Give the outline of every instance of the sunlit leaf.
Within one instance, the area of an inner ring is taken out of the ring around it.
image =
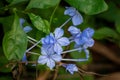
[[[42,9],[52,7],[54,6],[60,2],[60,0],[31,0],[27,7],[27,9],[36,8],[41,8]]]
[[[23,2],[28,1],[30,0],[13,0],[10,5],[17,4]]]
[[[29,16],[33,24],[37,29],[46,33],[47,33],[51,32],[49,31],[50,25],[48,21],[41,18],[40,16],[30,13]]]
[[[72,6],[85,13],[91,15],[100,13],[107,10],[108,7],[104,0],[64,0]]]
[[[110,28],[105,27],[100,29],[99,29],[95,31],[94,38],[96,39],[100,39],[111,38],[115,39],[119,38],[117,32],[116,34],[116,30],[115,32],[114,30]]]

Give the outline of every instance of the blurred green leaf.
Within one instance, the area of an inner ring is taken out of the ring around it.
[[[4,56],[2,47],[0,47],[0,72],[11,72],[11,67],[7,67],[6,65],[8,64],[8,61],[5,56]]]
[[[37,8],[45,9],[46,8],[52,7],[59,3],[61,1],[59,0],[31,0],[26,9]]]
[[[117,32],[112,29],[107,27],[102,27],[104,28],[101,28],[95,31],[94,38],[97,39],[102,39],[110,37],[110,38],[117,39],[119,38],[118,34],[116,33]]]
[[[84,80],[94,80],[94,76],[92,75],[86,75],[82,78],[84,78]]]
[[[27,0],[13,0],[10,5],[12,5],[20,3],[25,1],[29,1]]]
[[[115,24],[116,28],[116,29],[120,34],[120,20],[116,20]]]
[[[17,60],[21,60],[24,54],[27,47],[27,37],[25,33],[21,28],[19,23],[19,19],[17,15],[15,15],[12,27],[10,31],[6,33],[5,34],[3,41],[3,47],[4,53],[7,59],[10,60],[14,59]]]
[[[105,11],[109,8],[108,7],[104,0],[64,0],[71,5],[72,6],[73,6],[79,10],[85,13],[85,14],[92,15],[100,13]]]
[[[29,16],[33,24],[37,29],[46,33],[49,33],[50,32],[49,27],[50,29],[50,25],[48,21],[43,19],[39,16],[32,13],[30,13]]]
[[[8,16],[6,17],[0,17],[0,22],[3,26],[4,30],[4,32],[8,32],[11,28],[12,23],[13,25],[14,16]]]

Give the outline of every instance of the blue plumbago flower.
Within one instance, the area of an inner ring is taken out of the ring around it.
[[[23,62],[27,61],[26,53],[24,53],[24,55],[22,59],[22,63]]]
[[[25,26],[23,29],[25,32],[26,33],[30,32],[32,29],[30,26]]]
[[[66,37],[62,37],[64,33],[63,29],[59,28],[56,28],[54,32],[54,36],[51,32],[50,35],[46,36],[48,37],[42,38],[42,40],[41,40],[43,45],[46,46],[48,46],[49,44],[49,46],[54,48],[54,50],[57,54],[61,54],[63,50],[62,47],[62,46],[66,46],[70,44],[70,42],[68,38]]]
[[[60,62],[62,58],[61,55],[56,54],[51,46],[51,48],[42,47],[41,50],[41,54],[43,55],[39,56],[38,63],[43,64],[47,64],[47,66],[51,69],[53,69],[55,66],[55,62]]]
[[[75,74],[73,73],[78,71],[78,70],[77,66],[74,64],[63,64],[62,66],[66,68],[66,70],[70,72],[70,74]]]
[[[19,20],[21,28],[22,28],[23,28],[23,30],[26,32],[24,33],[27,33],[31,31],[33,29],[29,26],[25,26],[24,28],[23,27],[24,22],[25,24],[25,19],[21,18]]]
[[[21,18],[19,20],[20,24],[21,28],[22,26],[25,22],[25,19]]]
[[[77,35],[81,35],[81,33],[80,29],[77,28],[73,26],[70,26],[68,29],[68,30],[71,34],[73,38],[79,36]]]
[[[93,41],[92,37],[94,33],[94,30],[90,28],[86,28],[86,29],[82,31],[84,32],[79,32],[81,31],[77,28],[73,26],[70,26],[68,30],[72,35],[72,39],[74,40],[76,44],[75,47],[81,47],[85,48],[92,47],[94,44],[94,39]]]
[[[28,62],[27,57],[25,52],[24,55],[22,59],[22,62],[26,62],[26,64],[25,65],[29,64],[27,62],[27,60]]]
[[[74,25],[76,26],[82,23],[83,21],[83,17],[81,15],[75,8],[71,7],[66,7],[66,9],[64,13],[66,15],[68,15],[72,17],[73,26]]]

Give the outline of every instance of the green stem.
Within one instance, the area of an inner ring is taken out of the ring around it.
[[[35,42],[39,42],[33,38],[29,36],[27,36],[27,38]]]
[[[57,10],[59,3],[58,3],[52,13],[50,19],[50,25],[51,27],[52,20],[56,10]]]
[[[40,56],[40,54],[39,53],[31,52],[26,52],[28,53]]]

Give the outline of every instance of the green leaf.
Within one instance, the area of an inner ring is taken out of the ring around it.
[[[3,41],[3,50],[5,55],[8,60],[13,60],[11,59],[17,60],[21,60],[24,54],[27,47],[27,37],[25,33],[21,28],[19,23],[19,19],[17,15],[15,15],[12,27],[10,31],[6,33],[5,34]]]
[[[100,13],[107,10],[108,8],[108,7],[104,0],[64,0],[72,6],[85,13],[86,14],[91,15]]]
[[[30,13],[29,16],[33,24],[37,29],[46,33],[49,33],[50,32],[49,27],[50,29],[50,25],[48,21],[41,18],[40,16]]]
[[[117,39],[119,38],[118,34],[112,29],[107,27],[103,27],[103,28],[96,30],[94,36],[95,39],[102,39],[110,37],[110,38]]]
[[[115,23],[116,29],[120,34],[120,20],[116,20]],[[120,18],[119,17],[119,19],[120,19]]]
[[[26,9],[37,8],[45,9],[46,8],[52,7],[59,3],[61,1],[59,0],[31,0]]]
[[[16,4],[27,1],[29,0],[13,0],[10,5]]]

